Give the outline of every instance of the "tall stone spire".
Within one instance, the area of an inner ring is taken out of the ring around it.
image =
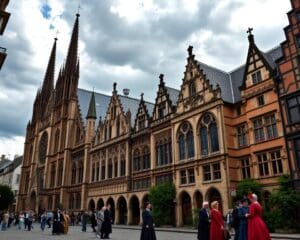
[[[68,52],[65,65],[67,74],[74,73],[76,72],[76,69],[78,61],[78,44],[79,26],[79,18],[80,14],[78,12],[76,15],[76,19],[74,25],[70,42],[68,50]]]
[[[92,118],[95,119],[97,118],[96,113],[96,106],[94,92],[93,90],[91,97],[89,105],[88,113],[87,114],[86,119]]]
[[[47,68],[44,79],[43,84],[41,89],[41,93],[43,100],[43,101],[46,105],[48,101],[54,88],[54,79],[55,69],[56,51],[56,46],[57,38],[54,38],[54,41]]]

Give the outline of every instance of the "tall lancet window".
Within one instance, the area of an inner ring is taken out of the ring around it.
[[[185,122],[180,126],[177,136],[178,134],[179,153],[179,159],[181,160],[194,157],[194,138],[192,126],[187,122]]]

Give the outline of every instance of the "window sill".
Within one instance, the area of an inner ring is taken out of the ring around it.
[[[215,180],[209,180],[203,181],[203,185],[204,184],[217,183],[222,182],[222,179],[217,179]]]
[[[184,187],[195,186],[195,182],[193,183],[189,183],[181,184],[180,182],[179,187]]]

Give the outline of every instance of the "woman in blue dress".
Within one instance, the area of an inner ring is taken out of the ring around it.
[[[239,231],[238,240],[247,240],[247,222],[246,213],[250,212],[249,211],[248,203],[248,199],[247,198],[243,198],[241,201],[242,205],[243,206],[238,209],[239,225]]]

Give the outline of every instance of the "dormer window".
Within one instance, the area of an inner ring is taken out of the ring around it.
[[[260,70],[255,72],[252,74],[252,80],[253,84],[257,84],[262,81],[261,72]]]
[[[145,128],[145,123],[144,119],[140,119],[138,122],[138,130],[141,130]]]

